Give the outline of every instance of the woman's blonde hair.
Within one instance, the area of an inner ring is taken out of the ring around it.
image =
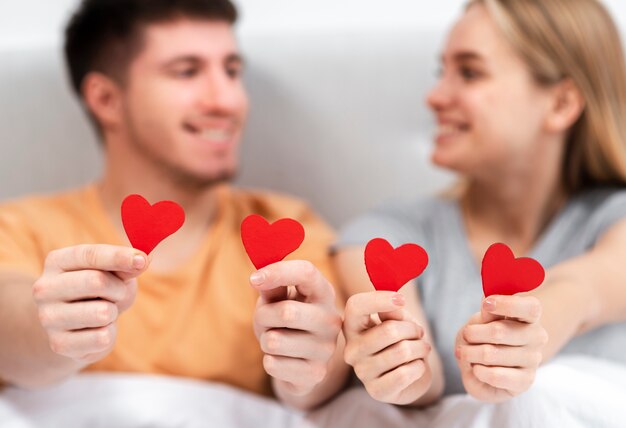
[[[505,37],[529,67],[536,81],[542,85],[553,85],[568,77],[575,84],[585,101],[585,108],[569,134],[562,173],[563,183],[568,192],[573,193],[600,185],[626,186],[626,67],[619,33],[608,11],[596,0],[471,0],[468,5],[480,4],[484,5]]]

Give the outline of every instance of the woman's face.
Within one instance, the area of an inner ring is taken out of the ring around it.
[[[471,6],[452,29],[442,55],[442,72],[438,82],[428,95],[427,102],[435,113],[438,126],[435,139],[436,144],[432,157],[434,163],[472,177],[500,174],[505,171],[528,168],[542,153],[542,138],[544,134],[544,122],[551,103],[550,92],[535,83],[528,68],[507,43],[483,5]]]

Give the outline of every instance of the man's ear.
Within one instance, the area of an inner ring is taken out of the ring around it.
[[[578,119],[582,113],[585,107],[585,101],[579,89],[569,77],[550,88],[553,92],[553,101],[546,119],[546,127],[549,132],[559,133],[567,131]]]
[[[111,78],[99,72],[91,72],[84,78],[81,89],[84,100],[89,110],[103,129],[115,127],[120,123],[122,115],[121,108],[121,86]]]

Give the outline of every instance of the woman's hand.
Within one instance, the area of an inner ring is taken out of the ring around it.
[[[353,367],[356,374],[363,383],[369,394],[377,400],[395,404],[410,404],[420,398],[429,388],[432,378],[431,372],[426,360],[432,347],[423,339],[424,330],[404,308],[404,298],[401,294],[385,291],[377,291],[355,294],[347,301],[344,318],[343,330],[346,340],[345,361]]]
[[[483,300],[481,312],[474,314],[458,333],[456,338],[455,353],[466,391],[477,399],[490,402],[502,402],[529,389],[535,378],[536,371],[542,361],[542,349],[548,341],[547,333],[540,323],[542,308],[541,303],[536,297],[517,295],[511,296],[493,295]]]

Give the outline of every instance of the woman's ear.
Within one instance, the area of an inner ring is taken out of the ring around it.
[[[548,132],[555,133],[561,133],[567,131],[578,119],[582,113],[585,107],[585,101],[579,89],[570,78],[566,78],[550,89],[553,91],[552,104],[545,123]]]
[[[114,127],[120,123],[122,114],[121,109],[121,90],[119,85],[111,78],[99,72],[90,72],[83,81],[81,88],[84,101],[89,110],[103,130],[107,128]]]

